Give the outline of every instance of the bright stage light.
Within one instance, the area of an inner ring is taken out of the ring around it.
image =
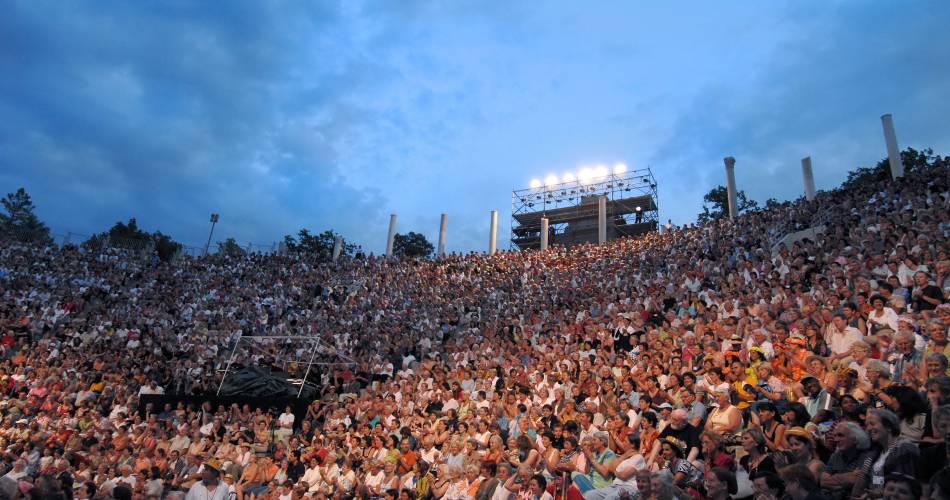
[[[600,179],[607,177],[609,173],[609,171],[606,166],[602,165],[598,165],[594,170],[594,174],[595,178]]]
[[[566,183],[573,182],[576,180],[576,179],[573,173],[569,172],[566,172],[562,177],[562,181]]]
[[[613,171],[614,175],[621,175],[625,173],[626,173],[627,169],[626,165],[622,163],[617,163],[614,167]]]
[[[591,182],[593,177],[593,172],[590,168],[586,167],[582,167],[578,174],[578,181],[582,184],[587,184]]]
[[[555,185],[558,184],[558,178],[557,176],[552,174],[552,175],[547,176],[544,181],[544,183],[546,187],[550,187]]]
[[[540,188],[542,186],[542,182],[538,179],[532,179],[530,183],[530,187],[534,189]]]

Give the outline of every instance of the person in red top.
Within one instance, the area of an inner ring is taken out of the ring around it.
[[[412,471],[415,464],[418,459],[418,453],[412,450],[408,439],[402,439],[400,443],[400,453],[397,464],[397,471],[401,474],[406,474]]]

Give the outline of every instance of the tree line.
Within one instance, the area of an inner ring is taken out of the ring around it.
[[[85,249],[91,250],[108,247],[151,252],[163,261],[170,261],[184,249],[182,244],[158,230],[151,232],[139,227],[135,217],[125,222],[119,221],[105,231],[95,234],[80,244]],[[29,194],[22,187],[0,199],[4,211],[0,215],[0,238],[43,245],[53,244],[53,239],[49,227],[35,214],[35,206]],[[289,253],[304,254],[318,262],[331,261],[336,238],[340,235],[331,229],[316,234],[303,227],[296,235],[285,235],[282,241],[283,250]],[[393,252],[397,256],[428,259],[434,257],[434,247],[423,234],[411,231],[405,234],[395,234]],[[728,217],[728,196],[726,187],[720,185],[713,188],[703,198],[703,210],[697,216],[697,222],[703,223]],[[907,148],[900,153],[906,171],[911,172],[935,166],[950,167],[950,157],[935,155],[931,148],[918,151],[912,148]],[[887,178],[890,174],[888,159],[884,158],[871,167],[860,167],[849,172],[841,187],[845,189]],[[218,243],[217,254],[230,256],[244,256],[247,252],[232,237]],[[737,192],[737,207],[740,213],[758,210],[760,205],[741,190]],[[340,258],[359,258],[362,254],[362,248],[344,239]],[[783,203],[771,197],[764,203],[764,208],[770,209]]]
[[[90,251],[103,248],[115,248],[153,253],[162,261],[170,261],[183,250],[184,245],[160,231],[149,232],[139,226],[134,217],[125,222],[119,221],[107,230],[97,233],[80,243],[81,248]],[[8,194],[0,201],[4,210],[0,215],[0,238],[40,245],[50,245],[54,242],[50,229],[35,213],[36,208],[28,192],[22,187],[16,191]],[[318,262],[327,262],[331,260],[336,238],[341,235],[332,230],[327,230],[315,235],[305,228],[299,230],[296,236],[285,235],[282,241],[283,250],[289,253],[304,254]],[[405,234],[396,234],[394,241],[394,255],[429,259],[433,256],[434,248],[421,233],[409,232]],[[235,257],[246,255],[247,250],[241,247],[234,238],[228,238],[217,244],[217,254]],[[341,249],[341,258],[354,258],[361,255],[361,248],[345,239]]]
[[[908,147],[900,153],[905,172],[919,171],[934,166],[950,167],[950,157],[935,155],[931,147],[920,151]],[[709,191],[703,198],[703,210],[697,216],[697,223],[713,221],[728,217],[728,195],[726,187],[719,185]],[[849,172],[841,187],[847,189],[872,182],[876,182],[890,177],[890,167],[888,158],[884,158],[871,167],[860,167]],[[759,203],[748,197],[744,191],[740,190],[736,193],[738,214],[760,209]],[[765,202],[764,209],[770,209],[774,208],[783,203],[774,198],[770,198]]]

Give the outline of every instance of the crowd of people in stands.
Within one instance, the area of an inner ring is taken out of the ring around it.
[[[211,256],[158,264],[111,250],[97,252],[0,242],[0,454],[0,498],[185,498],[189,500],[339,498],[447,499],[755,499],[950,498],[950,341],[950,169],[939,167],[909,171],[902,179],[869,182],[698,226],[671,227],[638,238],[549,250],[448,256],[434,261],[369,257],[315,264],[304,255]],[[272,365],[298,376],[306,371],[312,343],[296,339],[321,338],[320,360],[347,359],[314,371],[320,394],[302,415],[285,408],[183,403],[154,406],[140,404],[146,395],[214,395],[227,363]],[[777,234],[822,224],[814,237],[772,249]],[[234,350],[239,337],[274,336]]]

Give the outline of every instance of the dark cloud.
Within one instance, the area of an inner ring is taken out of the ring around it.
[[[303,226],[321,228],[334,223],[352,230],[378,215],[379,192],[353,189],[340,182],[338,145],[352,128],[367,119],[367,111],[345,99],[362,84],[386,78],[386,70],[353,50],[339,29],[342,14],[318,3],[288,11],[285,5],[262,2],[231,2],[226,8],[210,3],[135,4],[95,5],[22,2],[13,4],[0,21],[3,42],[0,51],[0,112],[0,182],[9,189],[26,181],[55,226],[91,233],[122,217],[136,216],[189,242],[200,241],[208,211],[223,211],[222,229],[241,239],[274,238]]]
[[[389,212],[399,213],[399,231],[415,230],[437,239],[439,212],[449,213],[449,250],[486,249],[488,210],[499,208],[499,246],[507,247],[511,189],[551,173],[560,174],[590,162],[626,161],[636,167],[650,164],[659,178],[662,217],[688,223],[699,210],[702,194],[722,181],[722,156],[736,155],[740,186],[757,199],[795,197],[800,193],[799,158],[812,155],[819,188],[836,185],[853,166],[871,163],[884,155],[878,115],[893,112],[902,145],[947,148],[948,40],[941,31],[950,3],[791,2],[765,6],[717,4],[681,12],[662,6],[551,4],[540,10],[534,3],[420,2],[253,2],[71,3],[13,1],[0,20],[0,191],[27,186],[45,219],[58,231],[94,232],[130,215],[189,244],[203,244],[209,211],[221,212],[220,236],[267,244],[302,227],[335,229],[378,252],[383,247]]]

